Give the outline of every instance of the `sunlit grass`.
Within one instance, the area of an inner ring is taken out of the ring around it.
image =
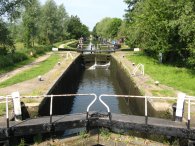
[[[184,68],[180,68],[168,65],[157,63],[159,62],[155,60],[142,54],[143,53],[136,53],[138,54],[130,55],[128,56],[128,60],[129,59],[137,64],[140,63],[142,63],[145,67],[145,73],[151,76],[154,80],[158,80],[161,84],[164,84],[172,87],[176,89],[186,93],[190,95],[195,95],[195,71],[193,70],[188,69]]]
[[[0,84],[0,88],[6,87],[17,83],[32,79],[32,78],[39,77],[37,76],[42,75],[46,73],[53,68],[56,63],[58,62],[59,58],[60,57],[56,54],[53,55],[46,60],[41,63],[37,66],[23,72],[18,74],[7,80],[1,83]]]

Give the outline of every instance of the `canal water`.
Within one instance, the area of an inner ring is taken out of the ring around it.
[[[131,82],[130,80],[126,78],[127,76],[118,64],[114,60],[110,55],[100,54],[85,54],[79,56],[75,61],[58,81],[48,93],[49,94],[84,94],[95,93],[98,98],[101,94],[122,95],[139,95],[139,92]],[[77,113],[82,113],[86,112],[88,106],[94,98],[93,96],[73,96],[69,97],[58,97],[53,99],[53,114],[56,115],[72,114]],[[110,107],[111,113],[117,113],[139,115],[144,115],[143,105],[144,107],[144,100],[112,97],[102,97],[103,101]],[[49,115],[50,99],[46,98],[41,104],[39,108],[39,116],[45,116]],[[107,112],[106,107],[97,99],[90,109],[90,111],[101,112]],[[96,63],[102,65],[110,63],[110,67],[102,68],[88,69]],[[90,45],[86,48],[90,50],[92,44],[88,44]]]
[[[122,90],[121,87],[123,87],[118,85],[116,80],[112,74],[111,69],[95,69],[93,70],[85,70],[83,71],[83,75],[80,81],[79,80],[79,85],[77,93],[79,94],[86,93],[94,93],[98,96],[102,94],[122,94]],[[111,110],[111,112],[118,113],[122,113],[129,114],[130,112],[130,108],[127,106],[129,105],[125,105],[125,100],[121,98],[122,99],[120,99],[113,97],[106,97],[102,99],[107,103]],[[86,97],[76,96],[73,101],[73,105],[70,113],[74,113],[85,112],[87,107],[92,100],[94,98],[88,97]],[[90,110],[93,111],[102,112],[106,112],[106,108],[101,104],[99,100],[97,100],[95,104],[92,106]],[[124,104],[125,106],[124,106],[120,104]]]

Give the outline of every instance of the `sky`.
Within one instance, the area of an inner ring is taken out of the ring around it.
[[[124,0],[53,0],[55,1],[57,5],[64,4],[66,10],[69,15],[77,15],[80,19],[82,23],[88,26],[90,30],[92,30],[96,23],[102,20],[103,18],[108,17],[114,18],[115,17],[123,19],[123,15],[125,14],[125,10],[127,7],[127,5],[122,1]],[[42,5],[43,4],[44,4],[46,0],[40,0]]]

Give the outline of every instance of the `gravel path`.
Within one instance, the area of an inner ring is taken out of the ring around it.
[[[59,56],[60,56],[59,59],[61,63],[59,66],[57,61],[56,64],[47,74],[42,75],[43,80],[41,81],[39,81],[37,77],[23,82],[12,85],[8,87],[2,88],[0,88],[0,95],[4,96],[5,95],[10,95],[12,92],[19,91],[21,95],[39,95],[46,94],[47,92],[53,85],[66,69],[73,61],[79,54],[77,53],[72,52],[72,53],[74,57],[72,60],[72,58],[66,59],[66,52],[61,52]],[[48,58],[52,53],[50,53],[48,54],[43,56],[39,58],[34,62],[28,65],[26,65],[11,72],[7,73],[3,76],[0,79],[2,81],[7,79],[15,75],[16,74],[31,68],[34,67],[40,63]]]

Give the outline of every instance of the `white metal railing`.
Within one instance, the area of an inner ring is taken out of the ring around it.
[[[153,99],[171,100],[176,100],[179,98],[175,97],[162,97],[148,96],[144,96],[126,95],[115,95],[107,94],[103,94],[99,96],[99,99],[100,101],[106,108],[107,109],[110,120],[111,120],[111,112],[109,106],[101,99],[104,97],[115,97],[132,98],[141,98],[145,100],[144,104],[145,106],[144,110],[145,116],[145,121],[147,125],[148,113],[148,100]],[[22,96],[18,98],[49,98],[51,99],[50,106],[50,123],[52,123],[53,107],[53,98],[71,96],[93,96],[94,98],[89,105],[88,105],[86,110],[87,114],[86,118],[88,119],[89,111],[91,106],[95,103],[97,99],[97,95],[93,93],[89,94],[68,94],[50,95],[30,96]],[[7,124],[7,128],[9,128],[9,102],[12,102],[12,98],[11,95],[6,95],[8,96],[0,96],[0,103],[5,103],[6,105],[6,114]],[[193,96],[185,96],[184,103],[185,101],[188,105],[188,111],[187,116],[188,114],[188,128],[190,128],[191,110],[191,106],[192,102],[195,102],[195,97]]]
[[[99,96],[99,99],[101,103],[105,106],[109,114],[111,113],[109,106],[102,100],[102,97],[116,97],[131,98],[140,98],[145,99],[145,104],[144,102],[145,108],[144,112],[145,114],[145,120],[146,118],[145,122],[147,125],[148,113],[148,105],[147,101],[150,99],[156,99],[171,100],[175,100],[178,98],[176,97],[161,97],[147,96],[143,96],[127,95],[113,95],[107,94],[103,94]],[[195,101],[195,97],[191,96],[186,96],[184,100],[187,101],[188,107],[188,128],[190,128],[191,110],[191,101]]]
[[[90,108],[95,102],[97,99],[97,95],[93,93],[89,93],[91,94],[67,94],[51,95],[47,95],[31,96],[21,96],[19,97],[20,99],[25,98],[49,98],[51,99],[50,102],[51,100],[50,105],[50,124],[52,123],[53,109],[53,98],[61,97],[74,96],[93,96],[94,98],[91,102],[87,107],[86,113],[87,111],[87,117],[86,117],[88,120],[88,116]],[[0,96],[0,103],[5,103],[6,105],[6,114],[7,128],[9,128],[9,102],[12,102],[12,96],[10,95],[6,95],[8,96]]]
[[[136,75],[137,72],[140,68],[141,74],[142,75],[144,75],[144,65],[140,63],[134,68],[132,75],[134,75],[132,76]]]

